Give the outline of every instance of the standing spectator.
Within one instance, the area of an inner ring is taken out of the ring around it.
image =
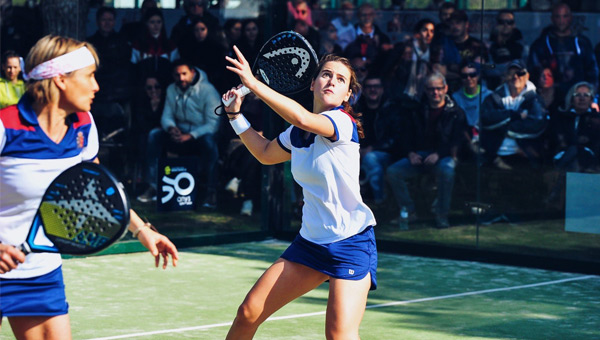
[[[164,108],[165,100],[165,91],[158,78],[153,75],[148,75],[136,90],[134,96],[132,108],[132,129],[130,133],[131,147],[130,158],[134,159],[139,169],[148,169],[150,165],[146,157],[147,153],[149,132],[156,128],[160,128],[161,116]],[[142,171],[143,182],[149,185],[157,180],[156,179],[147,177],[147,171]]]
[[[183,7],[185,13],[173,27],[171,33],[171,41],[180,49],[189,43],[193,41],[193,36],[188,33],[193,31],[192,26],[195,19],[202,19],[211,34],[215,37],[220,28],[218,19],[207,10],[207,0],[184,0]]]
[[[320,42],[320,35],[318,30],[311,26],[307,24],[304,20],[300,19],[296,19],[292,27],[292,30],[298,33],[304,37],[314,49],[319,50]]]
[[[462,87],[451,95],[457,105],[462,108],[465,113],[468,127],[467,134],[467,143],[473,151],[477,152],[477,145],[479,138],[479,123],[480,103],[484,101],[486,97],[492,93],[480,80],[480,65],[466,60],[461,63],[460,76],[462,83]]]
[[[517,28],[514,13],[510,10],[500,10],[497,15],[495,27],[490,34],[490,39],[491,43],[490,50],[490,62],[495,64],[495,68],[486,71],[485,78],[490,88],[495,89],[502,81],[502,77],[505,73],[508,65],[512,60],[524,58],[524,47],[520,42],[523,37],[521,31]]]
[[[239,19],[228,19],[225,23],[223,27],[226,39],[229,57],[234,55],[232,47],[238,43],[242,35],[242,21]]]
[[[214,86],[208,82],[206,72],[193,67],[189,62],[178,60],[173,63],[173,76],[176,82],[167,88],[166,101],[161,120],[161,128],[151,130],[148,141],[148,160],[150,164],[148,171],[148,178],[152,180],[157,178],[157,162],[165,149],[180,155],[196,155],[200,157],[200,168],[206,176],[207,195],[203,206],[212,208],[216,207],[216,167],[218,159],[218,151],[215,139],[215,134],[218,130],[219,119],[214,113],[214,109],[221,104],[220,96]],[[143,202],[147,202],[156,198],[156,183],[152,183],[145,193],[137,198]]]
[[[384,202],[386,196],[384,188],[385,186],[384,177],[387,166],[391,163],[398,152],[394,147],[396,144],[394,140],[400,136],[399,126],[400,126],[399,120],[400,116],[399,111],[394,109],[394,104],[387,104],[385,99],[382,78],[371,74],[364,82],[364,94],[355,106],[355,111],[361,113],[365,137],[361,142],[360,152],[361,154],[361,171],[365,177],[361,182],[365,182],[369,185],[375,204],[380,204]]]
[[[24,81],[18,78],[22,70],[20,62],[21,58],[15,51],[6,51],[2,58],[2,71],[5,76],[0,78],[0,109],[16,104],[25,92],[25,86]]]
[[[348,59],[359,57],[365,58],[371,63],[372,63],[385,52],[391,50],[393,47],[388,36],[375,24],[376,12],[372,4],[365,3],[358,8],[359,23],[355,25],[356,33],[356,39],[347,46],[344,52]]]
[[[408,41],[406,42],[396,44],[390,56],[386,61],[382,70],[381,74],[385,75],[384,81],[388,97],[395,100],[401,100],[406,96],[405,91],[412,69],[414,52],[412,43]]]
[[[242,33],[242,37],[238,46],[240,50],[246,58],[250,65],[253,65],[255,61],[259,51],[262,46],[262,41],[261,41],[258,23],[256,19],[247,19],[243,22]]]
[[[527,157],[533,166],[539,165],[541,154],[541,141],[540,137],[546,128],[546,112],[543,106],[542,100],[536,92],[536,87],[529,79],[529,74],[522,60],[515,60],[509,64],[505,78],[505,83],[499,87],[490,95],[486,98],[482,105],[481,128],[480,140],[484,151],[484,162],[493,164],[500,169],[511,170],[512,166],[510,161],[523,154]]]
[[[171,63],[179,57],[179,53],[175,44],[167,38],[164,22],[163,14],[160,9],[155,8],[151,8],[146,11],[142,21],[144,24],[144,33],[135,40],[132,45],[132,50],[131,63],[136,64],[137,74],[136,79],[142,79],[148,74],[156,74],[161,82],[165,84],[169,83],[171,79],[170,75]]]
[[[223,93],[228,89],[224,87],[225,61],[225,50],[223,46],[212,38],[207,24],[201,18],[195,18],[190,28],[193,30],[189,33],[195,38],[186,45],[181,47],[180,52],[183,60],[188,60],[196,67],[201,69],[207,74],[209,82],[215,86],[219,93]]]
[[[128,100],[131,96],[132,80],[130,58],[131,60],[131,48],[125,38],[114,30],[115,24],[116,12],[114,8],[102,7],[96,12],[96,21],[98,28],[95,34],[85,39],[93,44],[96,49],[100,59],[100,66],[95,75],[101,90],[96,95],[94,102],[112,102],[117,101],[122,103]]]
[[[446,79],[452,93],[460,87],[459,66],[463,59],[475,60],[482,57],[483,61],[488,59],[488,54],[486,46],[481,40],[469,35],[469,22],[468,17],[465,11],[459,10],[453,13],[450,19],[450,36],[442,38],[441,45],[441,52],[439,62],[441,66],[442,73],[445,73]]]
[[[537,66],[551,68],[558,89],[561,96],[565,94],[572,85],[581,81],[586,81],[596,86],[598,82],[598,67],[591,43],[588,38],[574,30],[572,26],[572,15],[569,5],[561,2],[553,7],[551,19],[553,23],[544,29],[540,35],[531,46],[528,61],[528,67],[532,69]]]
[[[401,212],[405,207],[411,217],[415,215],[415,204],[411,198],[406,184],[406,180],[421,173],[433,171],[436,175],[437,181],[437,198],[433,205],[433,210],[436,216],[436,228],[449,228],[448,216],[450,207],[458,149],[459,145],[463,142],[466,125],[465,114],[447,94],[448,86],[443,75],[437,71],[428,77],[426,83],[426,96],[420,105],[412,104],[412,110],[406,110],[409,116],[404,131],[405,144],[407,152],[403,158],[389,166],[387,170],[387,177]]]
[[[346,2],[342,2],[340,15],[332,20],[331,22],[336,28],[337,30],[338,42],[343,51],[347,45],[356,39],[356,29],[353,23],[354,13],[355,9],[353,3],[349,1],[344,1]]]

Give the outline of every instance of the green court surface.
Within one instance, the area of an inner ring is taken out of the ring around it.
[[[600,339],[600,277],[523,268],[380,253],[378,275],[379,289],[370,293],[367,308],[361,327],[361,338],[374,340],[391,339],[541,339]],[[182,249],[179,267],[164,270],[153,268],[153,260],[147,252],[68,259],[63,263],[74,339],[224,339],[237,307],[260,274],[273,262],[286,247],[286,243],[273,241]],[[261,326],[255,338],[268,340],[324,339],[324,323],[328,284],[325,284],[281,309]],[[0,339],[13,339],[8,322],[4,319]]]

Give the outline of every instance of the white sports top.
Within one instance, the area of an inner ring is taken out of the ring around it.
[[[17,105],[0,110],[0,242],[16,246],[23,244],[26,238],[43,194],[50,183],[64,170],[78,163],[95,159],[99,149],[98,136],[95,124],[89,112],[79,112],[67,116],[68,131],[60,143],[53,142],[40,128],[37,117],[25,95]],[[16,269],[0,275],[1,278],[28,278],[47,274],[61,265],[61,255],[51,253],[32,253],[26,256],[26,262],[18,265]]]
[[[374,226],[376,222],[373,213],[362,200],[359,183],[360,159],[357,127],[355,120],[338,106],[337,108],[321,113],[330,119],[334,126],[338,139],[333,141],[325,137],[304,131],[294,126],[290,126],[287,130],[281,133],[278,138],[279,145],[285,150],[291,153],[291,169],[293,177],[303,189],[304,201],[302,223],[300,235],[313,243],[324,244],[339,241],[360,233],[369,226]]]

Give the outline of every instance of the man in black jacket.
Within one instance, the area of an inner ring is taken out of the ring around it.
[[[411,216],[415,214],[415,205],[407,189],[406,180],[420,173],[434,171],[436,175],[438,193],[437,198],[433,205],[433,210],[436,215],[436,228],[449,228],[448,216],[454,180],[457,153],[459,145],[463,142],[466,129],[466,118],[463,110],[455,104],[447,94],[448,86],[444,77],[441,73],[435,72],[426,79],[426,101],[420,105],[414,105],[407,112],[403,146],[408,151],[402,159],[388,167],[387,178],[391,186],[401,211],[405,208]]]

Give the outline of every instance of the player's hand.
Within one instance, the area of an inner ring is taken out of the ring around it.
[[[227,61],[233,65],[231,66],[226,66],[227,69],[235,73],[239,76],[241,81],[243,85],[252,90],[255,87],[253,87],[258,81],[254,76],[251,69],[250,65],[241,52],[235,44],[233,47],[235,54],[236,52],[237,59],[234,59],[228,56],[225,57]]]
[[[25,262],[25,254],[19,250],[12,246],[3,244],[0,243],[0,274],[3,274],[17,268],[18,264]]]
[[[412,166],[413,165],[418,165],[422,164],[422,156],[414,152],[410,152],[408,156],[409,156],[409,160]]]
[[[439,159],[439,155],[436,153],[432,153],[425,158],[424,163],[428,165],[432,165],[436,164]]]
[[[168,265],[169,254],[171,257],[173,266],[176,267],[178,259],[178,251],[174,244],[165,236],[147,227],[141,230],[137,236],[139,240],[150,252],[155,258],[155,266],[158,267],[160,262],[160,258],[162,255],[163,261],[162,269],[166,269]]]
[[[236,99],[227,106],[225,106],[225,110],[227,113],[234,112],[240,112],[241,106],[242,103],[244,98],[241,94],[240,87],[241,89],[242,85],[237,86],[239,87],[235,87],[226,92],[223,96],[223,100],[227,100],[233,97]],[[229,115],[229,118],[232,119],[236,116],[234,115]]]

